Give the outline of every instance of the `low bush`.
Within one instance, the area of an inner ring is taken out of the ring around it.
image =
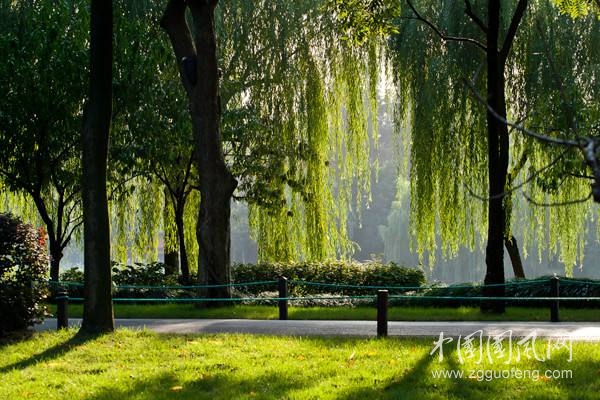
[[[69,297],[74,298],[83,298],[83,290],[84,274],[83,269],[77,267],[73,267],[69,269],[64,271],[60,275],[59,279],[60,283],[60,287],[66,289]]]
[[[133,265],[122,265],[117,263],[113,263],[112,272],[112,277],[113,283],[117,288],[113,296],[120,298],[164,298],[177,297],[178,289],[164,289],[163,286],[174,286],[178,284],[176,276],[165,274],[165,265],[162,263],[152,263],[148,264],[136,263]]]
[[[339,261],[330,261],[326,262],[276,263],[246,264],[237,264],[232,267],[233,281],[237,283],[270,281],[275,280],[280,276],[284,276],[290,281],[289,288],[289,295],[294,296],[327,293],[338,295],[371,295],[377,291],[373,288],[362,288],[353,286],[382,286],[389,287],[391,293],[406,293],[406,289],[396,289],[392,287],[419,287],[425,283],[425,278],[422,271],[414,268],[401,267],[393,263],[383,264],[376,262],[363,263]],[[261,292],[277,290],[273,283],[263,285],[252,285],[236,287],[242,293],[256,294]],[[310,283],[322,283],[322,285]],[[342,286],[347,285],[351,287]]]
[[[483,285],[474,283],[461,283],[463,284],[434,286],[420,291],[414,299],[397,300],[394,304],[403,304],[442,306],[479,306],[480,300],[470,298],[483,296]],[[507,281],[505,296],[510,299],[506,301],[507,306],[545,307],[549,304],[547,300],[528,300],[528,298],[545,297],[550,297],[550,276],[528,280],[520,279]],[[600,297],[600,282],[592,279],[576,279],[560,277],[560,297],[578,298],[575,300],[565,300],[561,301],[560,307],[570,307],[583,308],[600,306],[600,301],[585,299],[592,297]],[[453,297],[448,299],[427,298],[429,297]]]
[[[0,214],[0,335],[27,328],[43,318],[46,311],[42,301],[48,296],[47,287],[44,283],[47,278],[49,261],[45,244],[45,234],[42,230],[38,230],[8,214]]]

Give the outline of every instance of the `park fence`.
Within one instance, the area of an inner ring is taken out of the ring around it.
[[[475,302],[488,301],[504,302],[510,304],[544,306],[549,308],[550,322],[559,322],[559,302],[587,302],[600,303],[600,296],[582,296],[577,294],[592,292],[600,289],[600,282],[589,281],[565,280],[562,285],[567,288],[571,285],[578,285],[578,289],[573,296],[573,291],[567,296],[561,296],[561,279],[555,276],[544,279],[514,281],[499,285],[487,285],[478,287],[471,285],[455,285],[450,287],[430,286],[371,286],[312,282],[301,280],[289,280],[283,276],[275,280],[237,283],[218,285],[161,286],[139,285],[113,285],[113,291],[118,294],[111,300],[115,303],[201,303],[219,302],[273,304],[279,306],[279,320],[288,320],[288,306],[313,301],[338,303],[342,301],[374,305],[377,309],[377,336],[387,336],[388,310],[389,305],[410,305],[423,304],[428,305],[471,304]],[[68,326],[68,306],[70,302],[82,302],[84,297],[70,296],[70,293],[83,293],[83,284],[75,282],[51,282],[57,306],[57,325],[60,329]],[[229,298],[212,298],[202,297],[198,294],[207,289],[229,287],[243,294],[252,286],[259,286],[272,290],[273,295],[261,296],[236,296]],[[503,286],[506,293],[510,288],[511,295],[503,296],[486,296],[474,294],[473,288],[489,288]],[[323,292],[352,293],[354,294],[291,295],[290,287],[294,287],[293,293],[303,293],[302,288],[311,287],[310,293],[314,293],[314,288],[320,288]],[[515,296],[522,288],[527,286],[530,296]],[[134,296],[123,297],[129,290]],[[468,295],[456,295],[461,292]],[[581,291],[582,286],[587,290]]]

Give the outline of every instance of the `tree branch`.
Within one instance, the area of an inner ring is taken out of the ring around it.
[[[527,201],[536,206],[545,207],[549,207],[564,206],[577,204],[585,202],[591,198],[592,197],[592,193],[590,192],[588,196],[584,198],[575,200],[556,203],[541,203],[534,200],[525,194],[524,195]]]
[[[190,30],[185,17],[185,13],[187,6],[185,0],[170,0],[160,21],[160,25],[167,33],[174,51],[182,83],[189,97],[193,89],[193,85],[187,79],[183,70],[182,59],[188,57],[196,57],[196,51]]]
[[[526,135],[551,144],[558,145],[563,145],[573,147],[582,148],[589,140],[579,138],[576,140],[563,139],[546,136],[529,130],[520,124],[516,124],[509,121],[493,109],[481,96],[468,80],[463,78],[463,82],[470,90],[472,94],[481,104],[485,106],[490,113],[497,119],[508,126]]]
[[[488,30],[488,29],[484,22],[472,11],[472,7],[470,2],[469,0],[465,0],[465,11],[466,15],[470,17],[473,22],[485,33],[487,34]]]
[[[469,194],[477,199],[484,201],[489,201],[489,200],[502,198],[506,196],[515,192],[530,182],[538,176],[543,172],[553,166],[559,161],[563,158],[570,149],[567,148],[558,156],[554,159],[548,164],[540,169],[534,172],[524,181],[508,190],[503,191],[502,193],[487,197],[476,194],[465,182],[464,184]]]
[[[528,0],[519,0],[519,2],[512,17],[511,22],[509,27],[501,50],[500,51],[499,55],[502,63],[504,63],[506,60],[511,48],[519,26],[526,10],[528,5]]]
[[[412,4],[410,0],[405,0],[415,15],[417,19],[424,23],[432,29],[442,40],[447,41],[454,41],[468,43],[472,44],[478,47],[483,51],[487,51],[486,45],[472,38],[464,37],[449,36],[444,34],[432,23],[428,20],[421,16],[421,15],[415,8]]]

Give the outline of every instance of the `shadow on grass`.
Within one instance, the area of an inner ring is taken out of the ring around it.
[[[6,373],[15,369],[20,370],[34,365],[38,363],[56,359],[81,346],[102,336],[102,334],[84,334],[79,332],[67,340],[51,347],[39,353],[35,354],[24,360],[7,365],[0,368],[0,374]]]
[[[15,344],[23,341],[28,340],[34,335],[34,331],[29,329],[20,331],[8,333],[0,337],[0,350],[7,346]]]
[[[600,380],[596,378],[600,373],[600,361],[597,354],[580,355],[581,360],[576,360],[575,355],[573,361],[566,363],[565,358],[540,362],[524,361],[511,365],[487,364],[466,366],[459,362],[455,345],[444,345],[444,361],[439,362],[436,355],[424,354],[415,364],[385,385],[356,388],[336,397],[343,400],[376,399],[418,399],[429,400],[437,399],[474,400],[483,399],[506,400],[517,398],[532,400],[560,399],[597,400],[600,389]],[[516,378],[499,377],[485,374],[498,370],[508,372],[515,369],[524,373],[538,371],[538,376],[533,375]],[[434,378],[433,374],[435,370],[462,371],[463,377],[441,378]],[[556,373],[571,373],[564,376],[551,378],[545,376],[545,372]]]
[[[108,400],[133,398],[154,399],[166,399],[175,398],[179,400],[220,399],[239,399],[243,398],[276,399],[289,398],[294,391],[310,387],[311,383],[308,379],[291,380],[283,374],[268,373],[252,378],[241,378],[237,376],[236,371],[222,371],[214,373],[210,370],[197,373],[199,378],[191,382],[180,382],[176,374],[172,372],[160,374],[146,379],[133,380],[127,384],[116,387],[103,387],[99,392],[86,397],[86,400]]]

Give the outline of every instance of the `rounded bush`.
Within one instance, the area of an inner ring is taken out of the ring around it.
[[[0,213],[0,334],[25,329],[43,318],[46,311],[43,301],[49,293],[45,284],[48,273],[48,257],[45,242],[45,234],[42,229],[38,230],[10,215]]]

